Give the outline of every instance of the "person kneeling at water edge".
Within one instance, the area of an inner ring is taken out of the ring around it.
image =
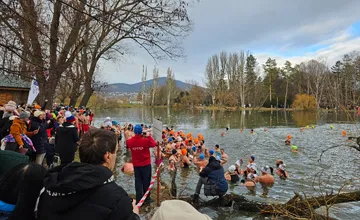
[[[81,163],[75,162],[66,165],[62,165],[49,170],[44,180],[44,190],[41,192],[38,209],[38,220],[50,219],[54,220],[58,219],[75,220],[85,219],[88,220],[141,220],[137,214],[139,211],[135,203],[121,187],[116,184],[112,171],[115,165],[117,148],[117,138],[114,133],[101,129],[91,129],[84,134],[80,142],[79,153]]]
[[[224,195],[225,195],[228,189],[228,184],[224,176],[224,170],[219,161],[217,161],[215,157],[213,156],[212,155],[209,159],[209,163],[208,164],[205,168],[200,170],[200,178],[197,185],[195,194],[193,196],[193,200],[196,201],[199,199],[200,192],[201,190],[203,184],[204,186],[204,192],[205,196],[219,196],[220,198]]]

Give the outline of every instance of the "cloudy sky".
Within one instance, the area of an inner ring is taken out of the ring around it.
[[[287,60],[296,63],[314,58],[325,58],[330,66],[344,54],[356,50],[360,50],[360,0],[258,0],[254,1],[236,0],[201,0],[189,9],[189,13],[194,25],[193,30],[185,40],[183,46],[186,58],[175,61],[167,60],[155,62],[152,58],[139,48],[133,48],[132,55],[115,62],[102,62],[100,67],[102,80],[112,83],[135,83],[141,81],[142,64],[147,65],[150,76],[154,65],[160,69],[160,76],[165,76],[167,67],[172,67],[176,78],[183,81],[193,79],[203,85],[205,66],[208,58],[215,53],[219,53],[224,50],[228,52],[237,52],[241,50],[248,50],[256,56],[259,64],[263,64],[268,57],[275,58],[280,66]]]

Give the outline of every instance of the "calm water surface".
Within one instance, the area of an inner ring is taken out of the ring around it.
[[[341,130],[346,130],[349,135],[359,135],[358,125],[359,117],[356,113],[293,112],[273,111],[275,112],[243,111],[232,112],[225,111],[185,110],[138,108],[130,109],[102,110],[95,113],[97,127],[108,116],[122,124],[129,123],[135,124],[140,123],[151,125],[152,118],[161,119],[165,125],[174,126],[176,130],[181,130],[195,134],[200,133],[205,136],[205,145],[211,149],[215,144],[219,144],[229,156],[229,162],[223,166],[226,169],[237,160],[242,157],[245,162],[250,155],[255,155],[258,169],[266,165],[275,166],[276,159],[282,159],[286,164],[290,178],[285,181],[275,178],[275,183],[272,188],[264,189],[258,184],[255,192],[250,192],[241,185],[229,185],[229,192],[245,195],[250,199],[272,203],[282,203],[287,201],[294,195],[294,191],[307,193],[311,195],[319,194],[319,181],[322,189],[328,191],[337,190],[345,184],[344,191],[350,191],[359,190],[360,184],[358,180],[360,153],[345,146],[350,144],[341,134]],[[199,174],[194,167],[189,170],[180,169],[177,173],[176,180],[178,192],[183,191],[182,195],[190,195],[194,193]],[[254,218],[254,213],[233,211],[228,208],[205,208],[200,211],[209,215],[215,220],[225,220],[250,219]],[[349,203],[335,206],[331,214],[338,219],[357,219],[360,213],[360,203]],[[119,173],[117,181],[128,193],[135,194],[134,185],[134,178]],[[289,134],[293,137],[292,144],[298,145],[299,153],[292,153],[289,147],[284,145],[284,141]],[[117,164],[120,168],[130,155],[125,151],[121,151],[118,158]],[[336,148],[325,153],[319,162],[320,155],[323,150],[336,145],[340,145],[343,147]],[[170,185],[170,178],[169,173],[165,171],[161,177]],[[230,128],[225,137],[219,136],[226,126]],[[299,128],[309,124],[310,128],[301,133]],[[250,135],[250,129],[254,129],[255,133]],[[244,128],[244,132],[240,133],[240,128]],[[330,125],[334,125],[334,129],[330,129]],[[322,171],[320,181],[318,175]]]

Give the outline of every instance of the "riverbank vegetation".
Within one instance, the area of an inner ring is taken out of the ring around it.
[[[246,108],[282,108],[287,109],[292,108],[302,110],[318,109],[322,108],[351,110],[359,106],[358,99],[360,92],[358,81],[360,77],[360,56],[358,52],[354,52],[344,55],[342,59],[331,66],[323,59],[314,59],[296,64],[286,61],[283,65],[278,63],[275,59],[270,58],[263,64],[259,64],[255,56],[249,52],[242,51],[238,53],[223,52],[210,57],[204,70],[205,88],[194,81],[187,82],[193,86],[180,91],[174,84],[175,74],[169,67],[167,71],[167,84],[159,88],[157,81],[159,74],[158,68],[153,70],[154,84],[147,88],[145,84],[147,77],[147,70],[143,71],[142,79],[144,83],[142,91],[137,100],[149,106],[170,105],[178,105],[195,107],[210,106],[223,109],[229,107]]]

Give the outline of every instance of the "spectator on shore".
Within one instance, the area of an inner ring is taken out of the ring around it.
[[[116,220],[140,220],[135,203],[121,187],[116,184],[113,172],[115,165],[117,148],[117,139],[114,133],[101,129],[90,129],[89,132],[85,133],[80,141],[79,154],[81,163],[75,162],[66,165],[62,165],[54,168],[49,171],[44,180],[44,192],[41,194],[38,209],[38,220],[53,219],[77,220],[81,219],[92,220]]]
[[[46,115],[45,112],[39,110],[35,110],[34,114],[35,115],[30,118],[29,130],[30,132],[38,130],[38,133],[33,135],[31,138],[33,144],[37,152],[33,152],[30,159],[31,161],[41,165],[45,156],[47,147],[48,147],[48,138],[47,131],[49,124],[45,120]]]
[[[70,163],[74,160],[75,154],[77,150],[77,143],[79,140],[78,132],[77,127],[74,125],[75,119],[74,115],[73,117],[70,112],[67,112],[67,115],[69,115],[64,123],[59,125],[58,129],[56,130],[55,141],[55,147],[56,151],[59,155],[61,162],[61,164],[66,164]]]
[[[10,169],[0,177],[0,219],[12,219],[31,220],[35,220],[35,212],[34,212],[36,204],[40,191],[43,187],[43,179],[45,175],[45,168],[37,164],[32,163],[28,164],[22,163],[15,166]]]
[[[150,184],[151,180],[151,158],[149,149],[155,147],[156,143],[154,139],[150,136],[142,136],[142,128],[140,125],[136,125],[134,129],[135,136],[130,139],[126,142],[127,147],[131,150],[132,160],[134,167],[135,180],[136,198],[136,202],[138,203],[146,192]],[[146,203],[151,203],[150,194],[149,194],[145,202]]]

